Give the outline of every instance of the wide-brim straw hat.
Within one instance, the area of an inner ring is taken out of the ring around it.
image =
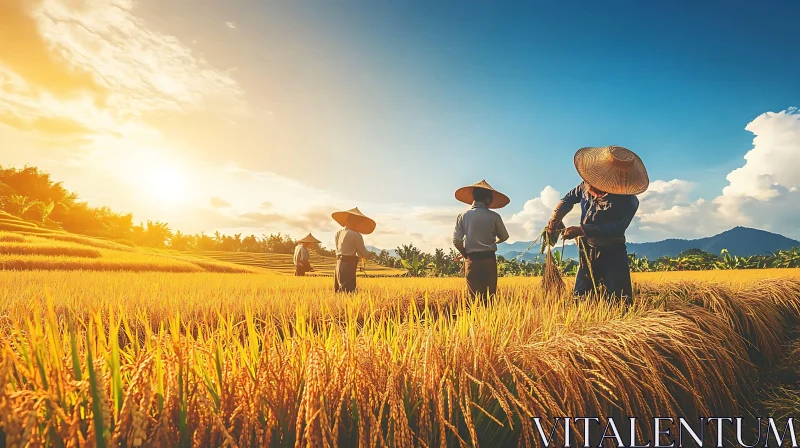
[[[346,226],[351,229],[363,234],[370,234],[375,230],[376,226],[375,221],[364,215],[357,207],[349,210],[336,212],[332,214],[333,219],[342,226]]]
[[[577,170],[582,179],[592,186],[607,193],[625,195],[634,195],[641,194],[649,188],[649,178],[642,160],[632,151],[626,148],[618,146],[607,146],[605,147],[588,147],[579,149],[574,156],[574,163]]]
[[[298,243],[302,243],[317,244],[321,242],[320,240],[316,239],[313,235],[309,233],[307,236],[299,240],[298,239]]]
[[[481,188],[492,191],[493,199],[491,203],[488,207],[492,209],[498,209],[504,207],[510,203],[510,198],[504,194],[496,190],[488,184],[485,180],[481,180],[481,181],[471,185],[460,188],[455,192],[455,198],[458,200],[467,204],[471,204],[474,202],[473,191],[476,188]]]

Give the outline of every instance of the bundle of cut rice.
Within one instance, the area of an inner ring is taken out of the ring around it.
[[[566,290],[566,285],[561,276],[560,268],[555,261],[552,253],[552,249],[557,242],[559,234],[558,231],[549,231],[546,228],[541,235],[542,241],[541,253],[546,252],[545,263],[542,281],[542,287],[546,295],[553,294],[560,297]]]

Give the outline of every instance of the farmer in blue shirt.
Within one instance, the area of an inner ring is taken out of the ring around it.
[[[607,294],[630,304],[633,298],[630,272],[625,242],[625,232],[637,211],[639,202],[636,196],[648,188],[649,180],[646,170],[640,158],[630,150],[617,146],[581,148],[574,156],[574,162],[583,182],[565,196],[558,204],[547,226],[549,233],[561,231],[564,239],[577,239],[580,257],[574,292],[575,296],[593,293]],[[576,203],[581,205],[581,225],[564,228],[562,221]]]

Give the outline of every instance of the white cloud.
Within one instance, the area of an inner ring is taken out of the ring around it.
[[[522,210],[514,214],[506,222],[510,237],[510,241],[532,240],[536,238],[541,232],[551,217],[554,210],[563,196],[560,192],[548,185],[541,191],[539,196],[525,202]],[[564,221],[566,226],[577,224],[579,213],[579,207],[575,207],[567,216]]]
[[[272,173],[181,158],[156,121],[168,114],[183,114],[200,111],[234,120],[247,111],[244,91],[229,71],[216,68],[173,35],[154,31],[134,13],[133,0],[13,0],[0,18],[0,27],[19,34],[0,44],[0,134],[18,143],[0,146],[0,154],[6,162],[40,164],[92,202],[135,213],[137,219],[168,220],[175,228],[188,231],[231,229],[244,226],[257,230],[290,232],[300,236],[317,228],[331,239],[330,211],[358,206],[378,221],[378,231],[366,239],[370,244],[389,248],[411,241],[427,250],[437,247],[449,247],[455,216],[464,208],[448,207],[410,207],[406,204],[362,204]],[[680,179],[653,181],[649,191],[640,196],[641,205],[629,235],[637,241],[676,237],[706,236],[735,225],[748,225],[772,230],[799,238],[800,205],[800,116],[795,109],[760,115],[745,127],[754,134],[753,147],[745,156],[744,165],[727,175],[728,186],[714,199],[692,198],[694,184]],[[186,189],[193,202],[191,210],[142,203],[134,191],[142,181],[141,172],[154,164],[186,173]],[[512,241],[534,239],[545,225],[562,194],[549,185],[507,219]],[[11,40],[25,43],[24,51],[13,53],[6,48]],[[42,146],[54,134],[71,145]],[[213,197],[224,198],[230,207],[213,208],[208,199]],[[40,146],[27,150],[18,148],[32,146],[29,135],[38,135]],[[577,223],[578,207],[567,218],[567,225]],[[224,25],[236,30],[236,22],[228,21]]]
[[[743,167],[733,171],[728,177],[730,184],[714,200],[692,197],[697,184],[679,179],[653,181],[647,191],[639,196],[640,207],[628,233],[629,241],[652,241],[667,238],[695,238],[713,235],[737,225],[746,225],[778,232],[794,238],[800,237],[796,223],[800,218],[800,190],[797,183],[800,178],[800,164],[792,162],[800,159],[800,117],[793,109],[785,112],[765,114],[755,119],[746,128],[755,134],[753,149],[747,153]],[[455,218],[465,207],[407,207],[396,205],[365,204],[364,209],[377,211],[374,216],[379,224],[375,234],[367,237],[368,243],[383,248],[391,248],[410,241],[428,252],[437,247],[447,248],[451,246],[450,237]],[[549,219],[553,210],[563,195],[553,187],[547,185],[538,196],[525,202],[522,208],[505,220],[511,236],[510,241],[530,241],[536,237]],[[577,205],[565,220],[567,225],[577,224],[580,211]],[[765,183],[763,178],[769,178],[771,182]]]
[[[247,110],[242,89],[227,72],[216,69],[173,36],[151,30],[144,21],[133,15],[133,0],[85,1],[55,0],[16,0],[0,22],[0,26],[10,27],[16,34],[10,38],[19,40],[29,58],[20,60],[13,51],[0,55],[0,122],[19,128],[59,134],[67,132],[120,135],[120,128],[139,123],[147,114],[212,109],[224,114],[241,114]]]
[[[55,53],[79,70],[92,74],[95,81],[109,92],[108,105],[122,114],[135,116],[148,111],[183,110],[187,108],[201,108],[209,99],[218,102],[217,107],[227,106],[229,110],[240,112],[244,107],[240,86],[224,72],[216,69],[173,36],[156,32],[148,28],[145,22],[133,14],[133,0],[114,0],[99,2],[79,2],[60,0],[44,0],[32,10],[39,31]]]
[[[653,181],[647,191],[639,196],[640,206],[627,234],[631,241],[652,241],[667,238],[693,238],[710,236],[738,225],[748,226],[777,232],[796,239],[800,238],[800,227],[796,224],[800,218],[800,134],[800,114],[796,108],[792,108],[782,112],[762,114],[747,125],[746,129],[754,134],[753,147],[744,157],[745,163],[727,175],[728,184],[719,195],[711,200],[700,198],[692,199],[691,194],[696,187],[694,183],[678,179]],[[520,235],[519,239],[529,240],[536,237],[549,218],[555,204],[560,196],[557,191],[548,186],[537,197],[526,202],[522,211],[512,215],[508,222]]]
[[[716,198],[710,201],[700,198],[694,201],[689,201],[689,194],[695,185],[679,180],[653,182],[649,190],[640,196],[641,206],[631,233],[639,240],[651,240],[666,237],[693,237],[708,236],[738,225],[748,226],[777,232],[793,238],[800,238],[796,223],[800,216],[800,195],[798,190],[800,176],[800,116],[795,108],[776,113],[771,112],[760,115],[744,128],[754,134],[753,147],[745,156],[745,164],[728,174],[727,179],[729,183]]]
[[[693,183],[678,179],[674,179],[670,181],[657,180],[652,182],[646,192],[638,196],[640,204],[635,218],[628,233],[629,238],[638,241],[647,241],[673,237],[680,237],[684,238],[702,236],[725,229],[724,224],[717,219],[707,219],[709,214],[714,212],[713,207],[702,198],[691,201],[689,195],[697,186]]]
[[[715,200],[724,215],[732,218],[748,212],[741,207],[752,199],[768,202],[796,190],[800,182],[800,116],[796,108],[776,113],[769,112],[761,115],[747,125],[746,129],[754,134],[753,147],[745,156],[746,164],[727,175],[729,185],[724,188],[721,196]]]

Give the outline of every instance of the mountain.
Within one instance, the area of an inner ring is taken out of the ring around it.
[[[371,252],[378,254],[380,253],[382,249],[374,246],[366,245],[366,249]],[[390,249],[386,251],[388,252],[390,256],[395,257],[396,257],[396,250],[394,249]]]
[[[718,255],[722,249],[726,249],[733,255],[743,256],[756,255],[763,255],[776,250],[800,246],[800,242],[777,234],[761,230],[744,227],[736,227],[714,236],[694,240],[672,239],[651,243],[634,243],[628,244],[628,252],[635,252],[638,257],[646,256],[651,259],[657,258],[661,256],[675,256],[685,250],[695,248]]]
[[[515,258],[524,252],[530,244],[530,242],[526,242],[521,250],[507,250],[505,243],[501,243],[498,247],[497,254],[502,256],[507,259]],[[523,260],[530,261],[539,258],[539,262],[544,260],[544,256],[540,254],[541,245],[537,245],[532,247],[522,258]],[[568,244],[563,246],[564,258],[569,258],[578,259],[578,252],[577,247],[573,244]],[[559,253],[563,250],[560,242],[555,249]]]
[[[718,255],[722,249],[726,249],[733,255],[744,256],[764,254],[781,249],[788,249],[792,247],[800,246],[800,242],[777,234],[761,230],[744,227],[736,227],[714,236],[692,240],[680,239],[669,239],[657,242],[637,243],[627,243],[627,249],[629,253],[635,253],[637,257],[646,257],[652,260],[664,256],[675,256],[686,250],[695,248]],[[498,254],[508,258],[512,258],[519,255],[529,246],[531,242],[516,242],[509,244],[503,243],[498,246]],[[568,258],[578,258],[577,246],[571,245],[566,245],[564,251],[564,256]],[[539,255],[539,246],[534,246],[522,259],[530,260]],[[558,246],[559,252],[562,247]]]

